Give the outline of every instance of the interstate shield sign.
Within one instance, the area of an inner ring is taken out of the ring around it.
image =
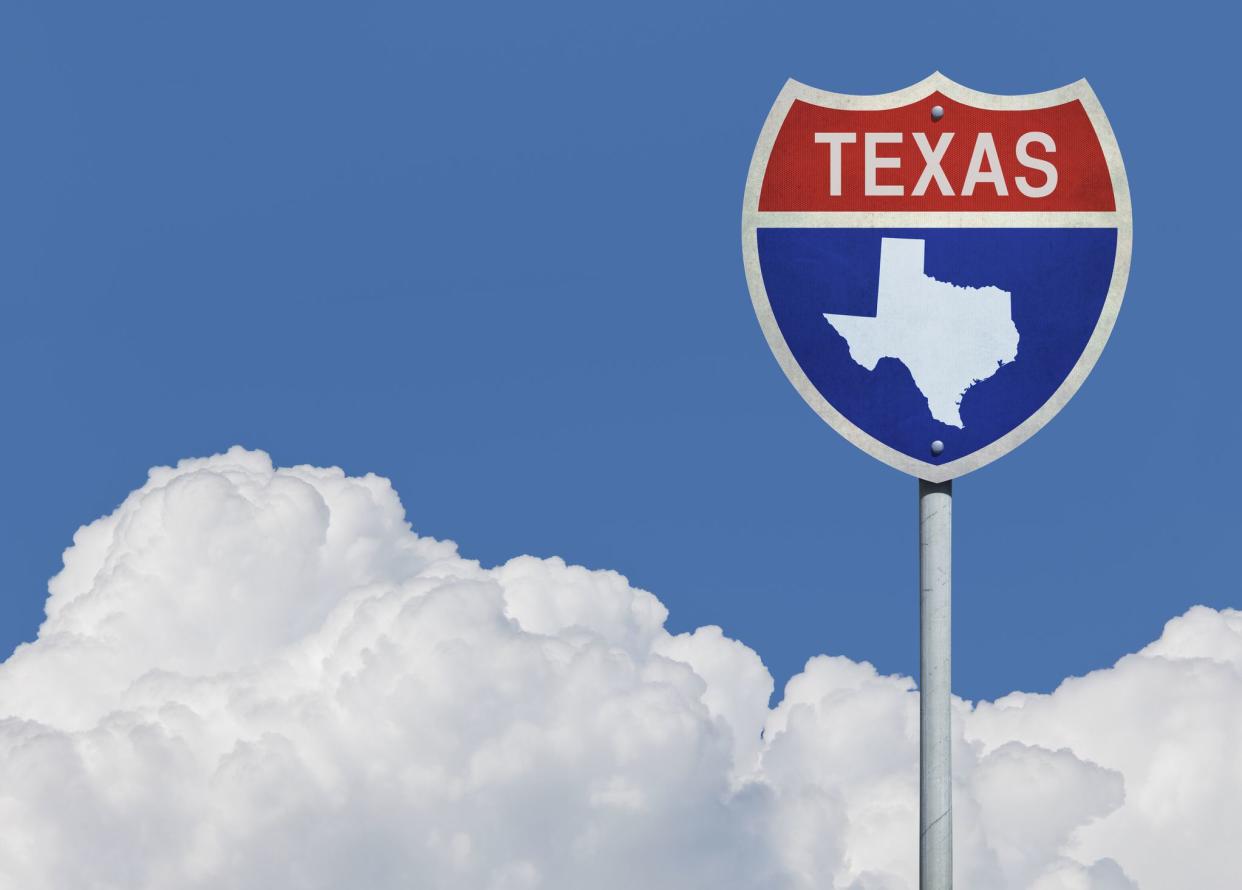
[[[1031,436],[1067,402],[1089,373],[1109,336],[1122,301],[1131,253],[1131,209],[1125,171],[1111,127],[1086,80],[1036,95],[1000,96],[968,90],[937,73],[910,88],[878,96],[837,95],[790,81],[778,96],[759,138],[749,172],[743,210],[743,251],[752,301],[769,344],[795,388],[826,422],[862,450],[904,472],[935,482],[954,478],[1001,457]]]

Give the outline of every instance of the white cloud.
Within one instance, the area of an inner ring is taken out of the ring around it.
[[[238,450],[158,470],[114,512],[79,531],[50,590],[44,627],[0,667],[0,886],[17,888],[339,888],[717,888],[904,890],[916,886],[917,695],[912,682],[842,658],[813,658],[770,711],[771,677],[754,652],[711,627],[672,637],[660,601],[616,575],[524,556],[491,570],[459,556],[453,544],[415,536],[386,480],[306,467],[274,470],[265,454]],[[957,705],[955,852],[960,886],[1041,890],[1215,890],[1235,886],[1242,862],[1235,840],[1242,776],[1242,612],[1196,609],[1170,623],[1161,639],[1110,669],[1066,681],[1054,694]]]

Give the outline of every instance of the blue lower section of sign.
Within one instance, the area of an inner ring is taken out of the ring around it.
[[[915,459],[937,464],[961,458],[999,439],[1035,413],[1053,395],[1082,355],[1099,319],[1111,281],[1117,242],[1116,229],[794,229],[762,228],[757,231],[760,263],[765,287],[774,316],[795,359],[820,393],[852,423],[883,443]],[[962,428],[938,421],[906,365],[895,358],[881,358],[870,371],[852,358],[845,338],[824,318],[825,313],[850,316],[876,316],[882,238],[917,239],[924,242],[924,273],[939,282],[970,288],[996,287],[1011,294],[1011,317],[1019,336],[1016,356],[967,389],[958,407]],[[944,451],[936,457],[929,449],[933,440],[944,442]]]

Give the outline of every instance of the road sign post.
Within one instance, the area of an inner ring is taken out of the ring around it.
[[[933,483],[919,480],[920,661],[920,890],[952,890],[951,667],[951,582],[952,482]]]
[[[1098,359],[1116,321],[1129,275],[1132,232],[1129,190],[1118,144],[1100,103],[1085,80],[1040,94],[1001,96],[972,90],[937,74],[888,95],[858,96],[826,92],[790,80],[775,101],[755,147],[744,195],[741,241],[751,299],[765,337],[786,376],[810,406],[835,430],[863,452],[920,480],[920,869],[922,890],[950,890],[952,883],[951,681],[951,481],[1007,454],[1043,427],[1078,390]]]

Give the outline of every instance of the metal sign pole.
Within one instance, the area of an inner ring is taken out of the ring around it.
[[[752,155],[743,201],[742,251],[751,298],[764,335],[790,382],[827,424],[864,452],[920,480],[920,890],[952,890],[951,648],[951,482],[1003,456],[1039,431],[1073,395],[1093,368],[1112,330],[1124,295],[1132,250],[1132,215],[1124,164],[1108,119],[1085,79],[1055,90],[1020,96],[983,94],[935,73],[909,88],[881,95],[851,96],[788,81],[771,108]],[[968,400],[965,421],[959,409],[975,385],[986,389],[986,397]],[[972,152],[948,153],[949,138],[975,146]],[[1017,219],[1038,219],[1040,228],[1014,230]],[[1054,282],[1045,274],[1050,261],[1065,273]],[[905,367],[899,386],[889,360]],[[876,165],[885,167],[885,183],[877,183]],[[914,143],[923,159],[909,164]],[[1074,324],[1044,322],[1073,317]]]
[[[952,481],[934,483],[919,479],[920,520],[920,764],[920,890],[952,890],[951,665],[951,569]]]

